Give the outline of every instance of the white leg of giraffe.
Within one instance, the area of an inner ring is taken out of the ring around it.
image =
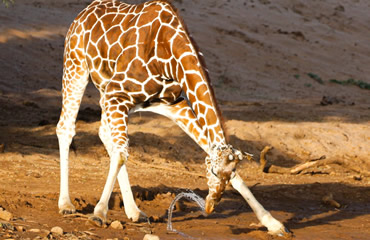
[[[107,121],[106,115],[104,111],[105,110],[102,110],[101,119],[101,124],[99,128],[99,136],[109,156],[110,157],[111,157],[112,149],[112,143],[110,137],[110,130]]]
[[[126,165],[124,164],[119,172],[117,176],[124,204],[126,214],[128,218],[135,222],[139,221],[141,216],[146,217],[146,214],[141,211],[137,206],[133,196],[128,176]],[[103,111],[102,114],[101,125],[99,129],[99,135],[109,155],[111,156],[112,146],[111,140],[110,138],[109,127],[107,123],[106,115]]]
[[[143,217],[145,218],[148,216],[138,208],[134,199],[129,180],[126,165],[123,165],[118,175],[118,180],[122,195],[124,204],[125,212],[128,218],[132,220],[134,222],[138,222],[142,216]]]
[[[255,198],[247,186],[242,179],[238,174],[235,174],[235,178],[234,176],[230,181],[234,189],[236,189],[243,197],[248,203],[256,215],[261,224],[265,226],[268,230],[270,234],[277,235],[283,235],[289,232],[284,226],[282,223],[277,220],[266,210],[264,208]]]
[[[110,159],[110,166],[108,176],[100,199],[98,203],[94,209],[94,215],[95,216],[90,219],[92,220],[99,225],[103,225],[106,220],[108,209],[108,204],[118,173],[120,170],[127,157],[119,151],[114,151],[111,158]]]
[[[102,226],[106,222],[108,209],[108,203],[119,172],[127,160],[128,156],[127,147],[128,149],[127,124],[129,107],[124,104],[129,103],[122,100],[123,96],[118,98],[113,96],[109,97],[106,93],[105,98],[101,104],[103,108],[102,112],[105,112],[109,130],[110,140],[107,141],[108,145],[112,144],[111,150],[107,149],[110,153],[110,166],[108,176],[100,199],[94,210],[94,216],[89,219],[96,224]],[[109,139],[104,137],[101,139]]]
[[[80,71],[79,73],[75,72],[75,78],[69,80],[65,70],[63,77],[63,101],[62,112],[56,129],[59,144],[60,156],[60,194],[58,204],[60,213],[65,214],[70,214],[75,212],[75,208],[70,200],[69,193],[69,169],[69,148],[75,133],[75,123],[81,100],[88,82],[88,75],[87,71]]]

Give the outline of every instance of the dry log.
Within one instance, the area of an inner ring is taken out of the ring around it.
[[[269,166],[265,156],[266,156],[267,152],[273,148],[271,146],[267,146],[261,151],[260,158],[260,170],[266,173],[290,174],[294,175],[299,174],[304,170],[311,168],[315,168],[326,165],[335,164],[339,165],[345,168],[360,174],[361,175],[366,177],[370,177],[370,171],[365,170],[346,159],[342,158],[336,158],[326,159],[325,155],[317,159],[313,159],[306,162],[290,168],[281,167],[273,165]]]

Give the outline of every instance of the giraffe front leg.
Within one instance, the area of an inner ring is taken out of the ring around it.
[[[108,176],[100,199],[94,210],[94,216],[89,219],[94,225],[103,226],[107,221],[108,204],[117,177],[122,167],[127,162],[128,154],[127,147],[128,149],[127,125],[129,106],[128,108],[129,103],[122,98],[105,96],[106,98],[102,103],[103,111],[106,115],[104,117],[106,121],[102,121],[102,126],[100,130],[100,136],[110,155],[110,166]],[[104,136],[104,132],[109,134],[109,136]],[[108,129],[103,129],[107,126],[104,124],[108,125]]]
[[[75,133],[75,123],[81,100],[88,82],[88,75],[87,70],[82,67],[78,69],[76,65],[72,65],[69,69],[64,66],[63,85],[63,102],[62,109],[59,121],[57,125],[56,131],[58,139],[60,155],[60,193],[58,202],[59,212],[62,214],[73,214],[76,210],[70,199],[69,192],[69,148]],[[69,74],[66,72],[74,72],[74,78]]]
[[[100,227],[104,225],[107,222],[108,204],[118,174],[120,170],[123,165],[127,160],[128,155],[126,150],[119,151],[113,151],[110,161],[110,166],[108,176],[100,199],[98,203],[94,209],[94,215],[88,219],[94,224]]]
[[[60,151],[60,193],[58,202],[59,212],[60,213],[64,215],[68,214],[72,214],[76,211],[75,207],[71,202],[69,194],[69,182],[68,178],[69,172],[69,158],[68,160],[69,147],[72,140],[73,133],[71,133],[66,135],[60,134],[58,134],[59,147]]]
[[[123,199],[124,204],[125,212],[128,218],[134,222],[144,221],[148,219],[147,215],[138,208],[134,199],[131,188],[128,176],[126,165],[123,165],[118,175],[118,180],[120,187]]]
[[[266,210],[264,208],[255,198],[247,186],[238,174],[236,174],[230,181],[234,189],[236,189],[243,197],[248,203],[256,215],[261,224],[267,227],[269,234],[282,236],[286,236],[290,234],[289,230],[280,222],[277,220]]]
[[[141,220],[147,219],[147,215],[140,210],[137,206],[132,193],[130,184],[127,171],[126,165],[123,165],[117,176],[122,195],[126,216],[134,222],[137,222]],[[103,110],[102,114],[101,125],[99,129],[99,136],[105,147],[110,157],[111,156],[112,148],[112,144],[109,132],[110,132],[105,112]]]

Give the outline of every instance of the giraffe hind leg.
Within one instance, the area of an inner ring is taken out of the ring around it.
[[[75,212],[75,208],[70,199],[69,192],[69,182],[68,178],[69,172],[69,148],[75,133],[75,123],[77,115],[84,92],[88,82],[88,70],[72,65],[69,69],[64,68],[63,81],[63,102],[62,109],[59,121],[57,125],[56,133],[58,138],[60,155],[60,193],[58,202],[59,212],[62,214],[70,214]]]

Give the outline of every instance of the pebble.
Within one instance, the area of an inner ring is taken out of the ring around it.
[[[15,227],[18,232],[24,232],[25,230],[26,229],[22,226],[17,226]]]
[[[42,231],[39,229],[29,229],[28,232],[39,233]]]
[[[51,229],[51,233],[59,235],[63,235],[64,232],[62,228],[58,226],[56,226]]]
[[[117,229],[122,230],[123,228],[123,226],[120,221],[113,221],[110,226],[110,228],[115,229]]]
[[[0,212],[0,219],[2,219],[6,221],[10,221],[13,217],[13,214],[5,210],[1,209]]]
[[[151,234],[146,234],[143,239],[144,240],[160,240],[159,236]]]

